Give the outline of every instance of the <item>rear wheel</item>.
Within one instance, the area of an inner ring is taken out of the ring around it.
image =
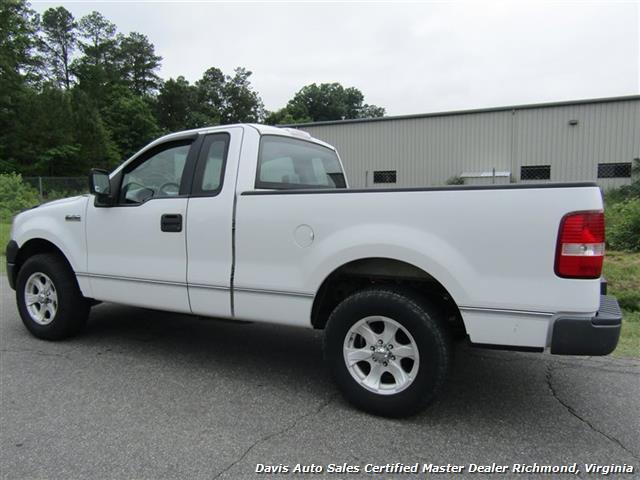
[[[407,416],[418,412],[433,400],[444,384],[449,367],[451,351],[447,330],[439,321],[438,311],[422,300],[405,291],[377,288],[359,292],[345,299],[330,316],[325,333],[325,357],[336,383],[347,400],[363,410],[380,415],[396,417]]]
[[[55,340],[64,338],[74,335],[85,325],[90,307],[89,301],[83,297],[78,286],[75,276],[65,261],[55,254],[37,254],[25,261],[18,274],[16,286],[16,296],[19,313],[26,328],[36,337],[49,340]]]

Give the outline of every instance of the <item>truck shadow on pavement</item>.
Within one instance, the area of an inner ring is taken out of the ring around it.
[[[129,355],[152,358],[158,355],[165,360],[173,359],[188,363],[196,362],[202,367],[220,370],[229,367],[237,374],[249,375],[258,370],[262,379],[283,389],[298,388],[303,384],[313,384],[321,392],[336,391],[323,364],[321,331],[257,323],[245,323],[192,316],[107,304],[94,307],[87,329],[77,341],[98,348],[105,348],[104,353],[125,353]],[[570,368],[582,368],[606,374],[608,368],[620,374],[639,375],[638,362],[622,363],[606,358],[580,357],[560,357],[534,353],[506,352],[473,348],[462,342],[456,345],[450,381],[439,400],[425,413],[404,422],[420,421],[433,416],[433,411],[463,414],[465,418],[486,416],[499,422],[512,416],[520,422],[529,416],[536,417],[536,406],[546,403],[541,400],[547,396],[555,405],[557,393],[551,383],[554,371]]]

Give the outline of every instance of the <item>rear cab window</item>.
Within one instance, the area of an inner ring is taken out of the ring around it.
[[[346,182],[338,156],[334,150],[312,142],[276,135],[262,135],[259,152],[255,187],[262,189],[282,189],[323,188],[333,189],[338,188],[346,188]]]

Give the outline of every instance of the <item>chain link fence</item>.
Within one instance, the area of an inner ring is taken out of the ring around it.
[[[23,181],[33,187],[38,193],[41,201],[47,201],[88,193],[88,181],[87,177],[23,177]]]
[[[397,180],[397,174],[396,170],[384,170],[380,171],[373,171],[373,184],[395,184]]]
[[[530,166],[521,166],[520,179],[522,181],[549,180],[551,176],[551,165],[532,165]]]
[[[632,162],[624,162],[620,163],[598,163],[598,178],[631,178],[632,174]]]

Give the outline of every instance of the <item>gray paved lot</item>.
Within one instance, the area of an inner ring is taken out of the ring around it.
[[[255,324],[240,325],[105,304],[94,308],[86,333],[75,339],[54,344],[30,337],[19,321],[12,292],[2,276],[0,323],[0,466],[2,478],[138,478],[253,478],[256,463],[281,464],[384,463],[570,463],[631,464],[640,469],[640,361],[593,358],[566,358],[459,348],[449,386],[440,400],[420,416],[403,420],[381,419],[354,410],[339,397],[321,362],[321,337],[317,332]],[[365,475],[350,475],[346,478],[373,478]],[[581,472],[581,478],[598,478]]]

